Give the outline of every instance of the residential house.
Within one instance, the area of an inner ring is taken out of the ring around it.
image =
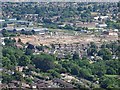
[[[98,29],[99,28],[103,28],[107,27],[107,24],[97,24]]]
[[[21,44],[17,43],[14,45],[18,48],[22,49],[23,47]]]
[[[73,86],[73,85],[62,80],[57,78],[54,78],[53,81],[53,83],[58,85],[63,88],[74,88],[76,86]]]
[[[104,31],[103,34],[111,36],[118,36],[118,33],[113,31]]]
[[[22,72],[24,67],[20,66],[16,66],[15,69],[17,71]]]
[[[92,28],[96,28],[96,23],[94,22],[76,22],[75,25],[77,27],[83,27]]]
[[[30,88],[32,89],[36,89],[37,87],[38,86],[34,83],[32,84],[30,84]]]
[[[93,20],[99,20],[97,19],[105,20],[110,17],[106,16],[98,16],[93,18],[95,19]]]

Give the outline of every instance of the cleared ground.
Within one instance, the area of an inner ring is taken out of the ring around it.
[[[94,35],[82,35],[84,34],[80,35],[71,35],[65,34],[67,35],[60,34],[56,34],[58,35],[51,35],[53,36],[49,35],[31,35],[33,36],[27,35],[22,35],[14,38],[17,40],[20,38],[21,40],[24,44],[28,42],[34,44],[34,45],[38,45],[43,44],[43,45],[58,44],[70,44],[77,43],[86,44],[92,42],[98,43],[99,44],[103,42],[108,42],[118,40],[118,37],[116,36],[107,36],[109,35],[105,36],[102,36],[98,37],[97,35],[97,37]]]

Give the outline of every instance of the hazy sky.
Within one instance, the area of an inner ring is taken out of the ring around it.
[[[120,0],[0,0],[0,1],[5,2],[39,2],[37,1],[42,2],[58,2],[56,1],[63,2],[116,2],[120,1]]]

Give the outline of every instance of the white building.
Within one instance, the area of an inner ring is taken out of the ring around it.
[[[109,35],[112,36],[118,36],[118,33],[114,32],[109,32]]]
[[[96,20],[100,19],[99,18],[103,20],[104,18],[104,20],[108,18],[108,16],[98,16],[93,18]]]
[[[4,22],[6,20],[0,19],[0,22]]]
[[[98,24],[97,27],[102,28],[108,27],[107,26],[107,24]]]

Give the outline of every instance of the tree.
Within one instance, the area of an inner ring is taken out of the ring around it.
[[[49,19],[43,18],[44,23],[51,23],[53,22]]]
[[[106,74],[113,75],[117,74],[116,73],[116,72],[113,68],[109,67],[106,71]]]
[[[51,46],[54,50],[55,49],[55,45],[53,44],[51,44]]]
[[[2,83],[6,83],[6,84],[11,82],[13,79],[14,78],[10,75],[5,73],[2,73]]]
[[[86,79],[90,77],[91,75],[89,71],[90,70],[84,69],[80,69],[79,74],[80,77],[86,78]]]
[[[21,39],[19,37],[18,42],[21,43]]]
[[[68,55],[65,55],[65,59],[69,59],[70,60],[71,59],[71,55],[70,54],[66,54]]]
[[[106,68],[105,61],[100,61],[95,63],[91,66],[93,66],[92,69],[91,69],[93,74],[98,76],[99,77],[103,76],[106,72]]]
[[[25,52],[25,55],[32,55],[34,51],[30,49],[27,48]]]
[[[16,66],[17,64],[16,57],[14,55],[10,55],[10,60],[13,66]]]
[[[14,45],[16,41],[11,39],[10,37],[9,39],[7,38],[4,39],[5,45],[11,46],[15,46]]]
[[[74,64],[71,66],[71,74],[74,75],[79,75],[80,68],[78,68],[80,67]]]
[[[21,58],[19,60],[19,65],[22,66],[28,66],[26,65],[30,64],[30,62],[31,62],[29,57],[25,55],[21,56]]]
[[[8,56],[6,55],[12,55],[14,53],[12,49],[8,47],[5,48],[5,46],[2,51],[3,56],[6,57]]]
[[[91,64],[89,64],[89,60],[85,59],[83,59],[76,62],[76,65],[77,63],[80,67],[85,68],[86,67],[87,68],[91,67]]]
[[[65,27],[64,28],[69,30],[73,30],[75,28],[73,26],[69,25],[65,25]]]
[[[29,82],[27,83],[32,84],[32,81],[34,81],[30,78],[25,78],[26,82]]]
[[[92,7],[90,6],[88,6],[88,10],[92,11]]]
[[[22,81],[24,80],[21,72],[15,71],[14,75],[15,79],[15,80]]]
[[[82,29],[83,28],[79,27],[75,30],[77,31],[81,31]]]
[[[61,62],[62,67],[66,69],[66,72],[71,72],[71,66],[72,66],[70,62],[68,61],[63,61],[65,62]]]
[[[35,49],[34,45],[30,44],[29,43],[27,48],[30,49]]]
[[[42,45],[40,46],[36,46],[36,49],[40,50],[38,51],[43,51],[44,50],[44,46]]]
[[[119,7],[118,12],[120,12],[120,3],[119,1],[117,6]]]
[[[66,73],[68,71],[64,68],[62,68],[58,71],[60,71],[60,73]]]
[[[21,31],[21,34],[24,34],[25,32],[25,30],[23,28]]]
[[[112,59],[112,55],[110,50],[106,48],[105,49],[101,49],[98,53],[98,56],[102,56],[103,60],[108,60]]]
[[[90,48],[96,48],[97,49],[98,48],[96,44],[94,42],[90,42]]]
[[[18,31],[15,29],[13,29],[13,32],[16,33]]]
[[[35,30],[30,31],[34,34],[35,34]]]
[[[79,60],[80,58],[79,59],[79,55],[76,51],[73,55],[73,60]]]
[[[0,28],[7,27],[7,23],[3,23],[2,27]]]
[[[119,87],[118,83],[119,84],[117,79],[113,77],[108,77],[102,76],[104,77],[100,78],[100,85],[102,88],[118,88]],[[117,86],[118,87],[116,87],[116,86]]]
[[[59,73],[54,70],[49,70],[48,72],[50,73],[53,78],[60,78],[61,77]]]
[[[97,49],[95,48],[89,48],[87,51],[88,55],[91,56],[95,56],[93,55],[97,53]]]
[[[107,72],[105,73],[110,74],[115,74],[119,75],[120,68],[119,70],[120,66],[120,61],[118,60],[107,60],[109,61],[105,61]]]
[[[32,60],[36,67],[37,68],[41,69],[42,71],[46,71],[50,69],[53,69],[54,67],[54,62],[55,58],[53,56],[46,54],[41,54],[39,55],[35,55],[32,59]]]
[[[3,67],[8,68],[12,67],[11,66],[11,62],[9,58],[5,57],[3,57],[2,62]]]
[[[83,11],[84,10],[81,6],[76,9],[79,11]]]
[[[5,29],[2,30],[2,34],[4,37],[8,37],[9,35],[8,31]]]

